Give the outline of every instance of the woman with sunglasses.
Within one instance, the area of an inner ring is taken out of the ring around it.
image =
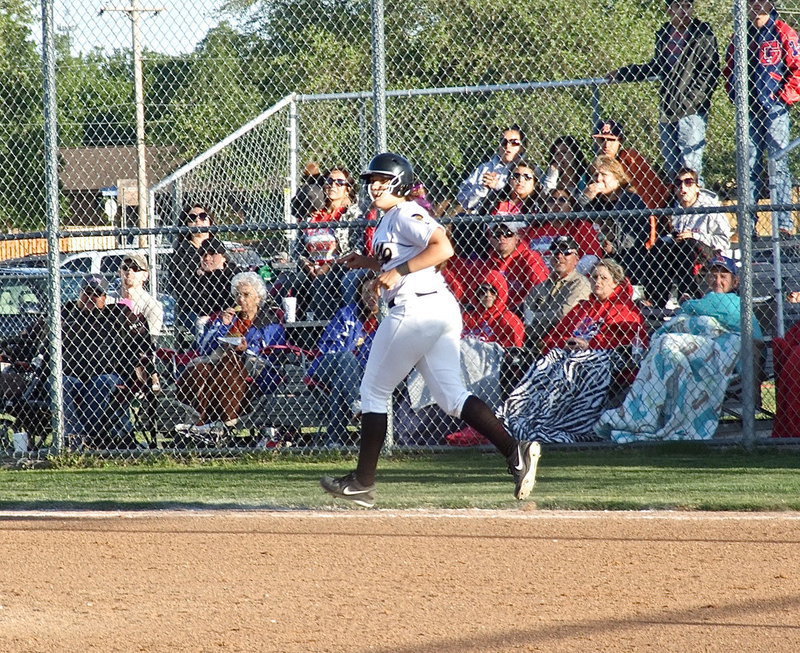
[[[511,171],[524,154],[525,150],[525,135],[523,131],[518,125],[514,124],[503,131],[497,152],[492,158],[478,166],[462,183],[457,196],[457,201],[467,213],[480,213],[491,191],[502,191],[508,183]]]
[[[672,216],[671,231],[658,239],[650,252],[653,268],[647,292],[652,304],[658,308],[666,308],[671,298],[672,287],[676,285],[678,300],[684,295],[696,298],[700,293],[699,272],[707,262],[716,255],[729,256],[730,250],[731,226],[725,214],[700,212]],[[675,208],[683,209],[699,209],[722,206],[716,194],[700,186],[698,172],[688,168],[681,168],[674,179]]]
[[[316,317],[329,316],[341,305],[342,269],[334,265],[336,258],[349,247],[350,230],[347,226],[336,227],[319,225],[306,227],[301,233],[300,242],[302,249],[300,255],[305,274],[298,289],[299,301],[299,311],[303,314],[310,312]],[[323,190],[325,197],[325,206],[308,217],[308,223],[349,222],[359,219],[361,214],[356,201],[356,189],[353,177],[346,168],[338,167],[330,170],[326,175]]]
[[[193,333],[198,315],[193,309],[194,298],[197,294],[196,283],[200,275],[201,259],[200,247],[210,236],[209,231],[194,231],[180,234],[173,244],[173,253],[170,258],[169,273],[170,290],[176,301],[176,324]],[[213,219],[204,206],[200,204],[193,204],[183,210],[183,222],[186,227],[207,227],[213,224]]]
[[[491,215],[506,214],[534,214],[540,211],[539,199],[540,189],[535,170],[525,160],[520,160],[514,167],[510,175],[507,188],[490,193],[487,203],[491,208]]]
[[[149,279],[149,265],[145,256],[135,253],[125,255],[119,268],[120,284],[119,290],[108,295],[117,302],[127,305],[135,315],[141,315],[146,319],[150,336],[160,336],[163,328],[164,309],[162,304],[144,288]]]

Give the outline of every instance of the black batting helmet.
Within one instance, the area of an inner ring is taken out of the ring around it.
[[[368,183],[373,175],[384,175],[390,178],[390,182],[387,191],[395,196],[404,197],[409,193],[414,183],[414,170],[410,162],[402,156],[391,152],[380,153],[372,159],[366,168],[361,174],[361,179]]]

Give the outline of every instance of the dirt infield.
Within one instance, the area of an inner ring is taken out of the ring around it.
[[[800,514],[619,513],[454,511],[450,512],[344,511],[334,512],[192,512],[105,514],[0,513],[3,559],[0,577],[0,651],[23,651],[216,651],[437,653],[531,651],[800,651]]]

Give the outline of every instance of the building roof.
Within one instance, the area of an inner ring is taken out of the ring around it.
[[[135,146],[116,146],[114,147],[94,147],[60,148],[59,178],[63,190],[84,190],[89,189],[98,190],[103,187],[116,186],[119,179],[137,179],[137,158]],[[167,175],[181,164],[175,146],[148,146],[146,152],[146,161],[149,186]]]

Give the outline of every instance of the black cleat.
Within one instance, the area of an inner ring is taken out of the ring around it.
[[[320,485],[325,491],[335,497],[348,500],[360,506],[369,508],[374,506],[375,498],[376,485],[364,486],[357,480],[355,471],[341,477],[335,477],[325,476],[320,479]]]

